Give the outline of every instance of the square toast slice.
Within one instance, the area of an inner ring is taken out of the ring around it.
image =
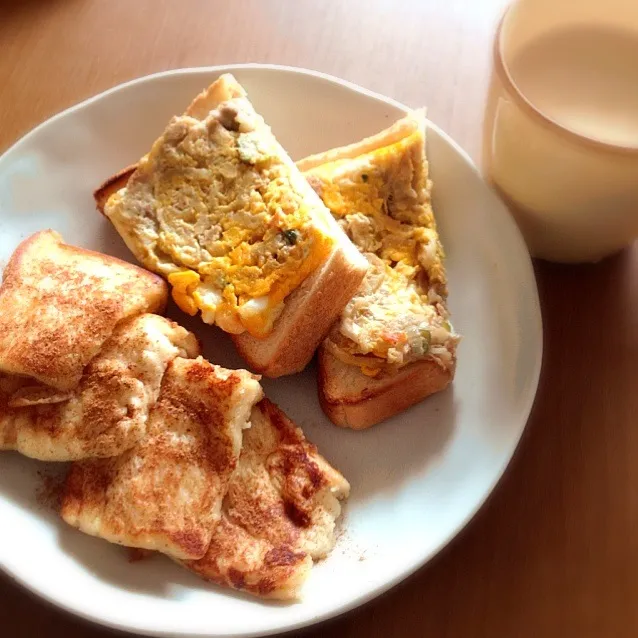
[[[30,377],[61,391],[70,391],[78,385],[85,367],[98,351],[120,321],[138,314],[163,311],[167,300],[167,285],[157,275],[107,255],[65,244],[57,232],[48,230],[36,233],[21,243],[12,256],[3,273],[0,296],[0,372]]]

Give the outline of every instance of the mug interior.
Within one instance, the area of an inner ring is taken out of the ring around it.
[[[610,153],[638,154],[638,144],[613,143],[578,131],[558,121],[530,98],[517,80],[512,64],[521,51],[540,39],[563,30],[577,28],[613,31],[638,39],[638,12],[634,0],[580,0],[576,2],[569,0],[518,0],[507,9],[498,27],[494,43],[494,70],[513,100],[530,115],[555,132],[569,138],[571,142],[588,146],[593,150]]]

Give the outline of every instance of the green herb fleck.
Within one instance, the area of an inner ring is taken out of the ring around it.
[[[290,230],[285,230],[281,233],[286,244],[292,246],[296,244],[299,238],[298,232],[295,230],[288,229]]]

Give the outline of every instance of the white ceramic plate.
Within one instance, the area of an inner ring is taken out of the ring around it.
[[[535,395],[541,363],[542,332],[537,291],[527,249],[506,210],[486,186],[467,155],[435,125],[429,125],[427,146],[433,180],[435,212],[448,256],[450,303],[456,328],[465,336],[459,348],[458,372],[451,389],[364,433],[345,431],[330,425],[317,403],[314,367],[295,377],[264,383],[267,391],[353,484],[338,543],[330,557],[315,567],[306,586],[304,602],[288,605],[270,604],[209,585],[160,556],[146,562],[129,564],[124,550],[69,528],[35,498],[43,465],[8,452],[0,456],[0,567],[22,584],[58,606],[105,625],[151,635],[208,636],[261,635],[311,624],[355,607],[390,588],[431,558],[467,523],[491,491],[505,469],[522,434]],[[232,70],[293,158],[357,140],[388,125],[407,111],[401,104],[325,75],[283,67],[245,65],[176,71],[143,78],[112,89],[49,120],[23,138],[0,158],[0,267],[4,264],[20,240],[48,226],[61,232],[66,241],[128,259],[130,255],[110,224],[95,211],[91,192],[106,177],[142,156],[173,113],[181,113],[192,97],[224,71]],[[205,354],[215,362],[240,368],[241,362],[222,333],[175,312],[171,313],[205,339]]]

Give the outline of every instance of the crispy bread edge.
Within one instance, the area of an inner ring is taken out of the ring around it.
[[[98,211],[104,215],[104,207],[110,196],[122,188],[126,186],[130,178],[137,168],[137,164],[133,164],[120,171],[108,179],[94,191],[93,195]]]
[[[320,404],[324,412],[335,425],[358,430],[364,429],[381,422],[401,412],[429,396],[446,388],[454,378],[454,365],[449,369],[445,369],[432,360],[419,361],[407,366],[395,376],[380,380],[368,377],[350,365],[340,361],[322,345],[319,351],[318,364],[318,391]],[[351,393],[343,383],[346,374],[355,380],[358,389]]]
[[[360,264],[344,246],[338,246],[322,267],[304,281],[300,287],[288,298],[284,312],[267,339],[257,339],[246,332],[232,337],[238,351],[251,368],[267,377],[273,378],[299,372],[310,362],[317,348],[339,316],[345,306],[358,289],[367,270],[367,263],[362,257]]]
[[[33,244],[37,242],[42,235],[49,235],[62,247],[81,254],[98,258],[107,263],[115,263],[133,270],[141,277],[155,284],[159,284],[162,289],[162,294],[157,304],[150,307],[146,312],[162,314],[168,302],[168,285],[163,278],[141,267],[108,254],[103,253],[71,244],[67,244],[59,233],[52,229],[46,229],[37,232],[28,237],[17,246],[3,272],[3,280],[11,273],[19,271],[22,267],[24,257]]]
[[[373,135],[351,144],[331,149],[327,151],[305,157],[296,163],[300,171],[305,172],[323,164],[345,159],[352,159],[362,155],[393,144],[420,130],[425,131],[425,109],[421,108],[408,113],[389,127]]]

